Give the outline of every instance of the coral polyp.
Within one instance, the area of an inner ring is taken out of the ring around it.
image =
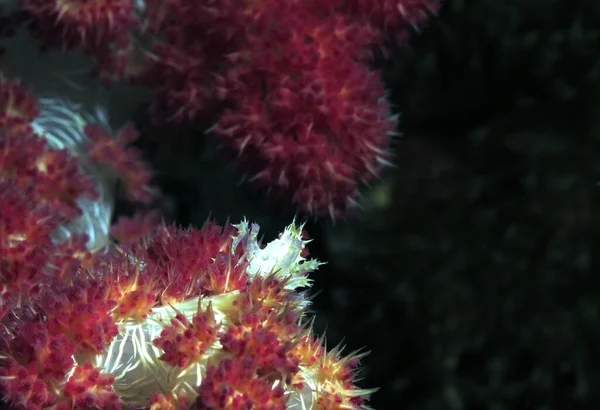
[[[121,45],[127,42],[129,31],[139,22],[134,15],[135,5],[134,0],[97,0],[93,1],[81,0],[24,0],[22,8],[32,16],[34,32],[44,38],[46,45],[66,49],[80,47],[87,52],[98,52],[110,46]]]

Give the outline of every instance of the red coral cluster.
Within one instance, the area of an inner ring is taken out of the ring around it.
[[[154,345],[163,350],[163,354],[158,358],[173,366],[184,368],[193,363],[202,362],[206,360],[205,352],[217,341],[218,325],[215,320],[213,311],[209,303],[208,309],[204,311],[200,308],[193,318],[191,322],[180,312],[171,320],[170,325],[164,327],[159,337],[153,341]]]
[[[53,334],[66,336],[75,343],[77,352],[84,353],[98,354],[103,351],[107,343],[119,333],[112,314],[117,302],[108,298],[109,290],[101,280],[86,280],[66,278],[72,284],[66,285],[60,282],[52,285],[42,296],[39,304],[45,313],[45,322],[49,331]]]
[[[105,165],[111,168],[115,176],[121,179],[123,183],[123,190],[126,197],[133,201],[145,203],[149,203],[157,196],[157,192],[150,184],[153,175],[150,167],[141,158],[141,152],[130,145],[138,139],[139,134],[132,122],[117,131],[114,136],[109,134],[105,129],[96,124],[86,124],[84,131],[90,141],[87,145],[87,158],[90,163],[100,165]]]
[[[91,363],[86,363],[82,366],[76,366],[72,375],[64,385],[64,397],[66,401],[62,402],[55,406],[55,410],[82,409],[92,409],[121,410],[121,405],[120,400],[118,396],[112,388],[114,380],[114,376],[100,373],[99,369],[94,368]]]
[[[300,369],[312,366],[310,360],[317,356],[322,364],[329,356],[306,342],[315,343],[302,320],[307,302],[294,288],[292,277],[280,277],[280,271],[257,272],[249,253],[263,251],[245,225],[221,227],[208,221],[202,229],[183,230],[161,225],[142,234],[128,224],[123,225],[125,246],[122,251],[116,248],[92,256],[85,248],[85,238],[75,238],[63,243],[54,243],[51,232],[79,214],[75,199],[83,195],[94,197],[93,185],[80,170],[79,157],[50,149],[30,125],[36,114],[34,97],[12,83],[5,84],[2,117],[5,125],[0,131],[0,184],[2,188],[0,222],[3,235],[0,250],[3,307],[0,336],[0,394],[15,408],[63,410],[97,408],[118,409],[125,405],[148,406],[156,410],[195,407],[205,409],[285,409],[305,396],[326,398],[332,388],[336,398],[361,410],[367,393],[354,389],[351,378],[332,387],[318,380],[320,369],[314,374],[303,374]],[[129,139],[113,142],[101,134],[91,139],[90,156],[102,160],[128,157],[115,149]],[[292,259],[307,256],[301,230],[296,228],[279,239],[296,235]],[[130,397],[127,392],[140,380],[141,395]],[[337,400],[320,407],[335,410]],[[129,374],[138,367],[150,372]],[[153,358],[150,347],[161,352]],[[70,172],[55,172],[66,167]]]
[[[354,367],[360,356],[340,359],[337,349],[328,354],[323,347],[323,339],[314,339],[305,326],[303,296],[288,286],[290,281],[277,279],[280,272],[249,272],[244,257],[256,251],[251,242],[237,241],[233,225],[223,228],[208,222],[203,229],[178,230],[161,227],[131,246],[131,254],[113,250],[97,258],[90,268],[81,267],[68,276],[41,283],[39,295],[5,317],[3,321],[4,330],[0,335],[0,392],[14,407],[32,409],[73,409],[139,407],[148,406],[154,410],[187,408],[208,409],[287,409],[305,400],[312,401],[312,407],[325,410],[343,408],[365,410],[364,400],[372,391],[356,389],[353,383]],[[205,277],[229,277],[233,265],[241,267],[231,285],[217,286]],[[138,383],[141,387],[139,395],[128,395]],[[152,349],[160,351],[155,357]]]
[[[111,47],[117,47],[122,46],[128,42],[130,31],[138,25],[139,21],[134,14],[134,1],[128,0],[23,0],[22,8],[33,17],[30,21],[33,29],[44,42],[46,47],[58,47],[64,50],[79,48],[88,53],[100,55],[110,51]]]
[[[76,233],[63,242],[58,242],[54,236],[57,228],[68,225],[82,214],[77,201],[83,198],[94,200],[98,198],[94,183],[82,168],[84,158],[72,155],[67,149],[52,149],[44,138],[35,133],[31,123],[39,114],[37,99],[15,81],[6,80],[0,77],[0,302],[0,316],[4,315],[12,304],[19,306],[22,300],[37,295],[41,284],[52,278],[67,276],[81,266],[89,263],[92,257],[86,248],[87,237]],[[127,158],[124,165],[122,160],[116,170],[133,169],[138,179],[127,179],[133,192],[150,193],[146,180],[137,170],[147,168],[138,158],[127,153],[126,142],[115,142],[111,153],[113,159]],[[136,195],[134,199],[147,199],[146,196]]]
[[[250,53],[238,53],[234,67],[216,81],[222,98],[231,101],[231,108],[227,109],[214,129],[234,151],[250,180],[268,188],[297,207],[312,214],[328,214],[335,219],[345,214],[352,206],[361,182],[371,180],[390,159],[386,149],[395,127],[395,119],[389,116],[387,103],[378,76],[357,59],[363,45],[369,42],[371,32],[341,18],[334,21],[323,22],[309,14],[291,11],[275,18],[279,23],[268,29],[277,33],[266,45],[261,33],[251,40],[257,44]]]
[[[397,124],[390,114],[378,73],[371,71],[365,63],[371,49],[381,37],[373,26],[350,16],[332,6],[321,8],[312,1],[279,2],[264,0],[259,2],[195,2],[171,2],[149,18],[158,35],[165,33],[164,40],[157,41],[153,50],[155,81],[161,106],[155,108],[172,110],[176,118],[195,118],[210,98],[218,98],[225,107],[213,130],[233,155],[250,182],[268,189],[274,197],[310,214],[327,214],[333,219],[346,215],[353,207],[361,184],[377,176],[383,166],[389,163],[388,144]]]
[[[333,219],[348,215],[355,207],[361,185],[374,179],[390,161],[388,146],[398,124],[392,115],[379,74],[368,66],[371,55],[378,50],[386,52],[407,40],[408,35],[439,9],[439,0],[297,0],[284,2],[273,0],[248,1],[228,0],[108,0],[94,1],[72,0],[26,0],[23,4],[35,33],[43,33],[47,44],[65,49],[78,47],[96,59],[96,72],[106,80],[126,79],[142,82],[154,90],[152,116],[178,122],[197,120],[208,115],[217,115],[216,124],[212,129],[243,171],[248,181],[268,190],[273,197],[309,214],[328,215]]]
[[[255,368],[251,360],[244,360],[226,359],[208,369],[206,378],[199,389],[199,399],[191,409],[198,410],[227,409],[237,410],[258,408],[262,409],[287,410],[283,387],[273,388],[271,383],[267,380],[255,377]]]
[[[39,284],[45,282],[68,263],[52,239],[51,234],[59,226],[67,223],[78,216],[80,212],[74,201],[82,197],[95,198],[96,194],[92,182],[79,169],[79,160],[71,156],[64,150],[51,150],[45,141],[33,132],[30,123],[37,115],[37,100],[15,82],[0,80],[0,267],[0,284],[2,288],[1,311],[4,315],[11,305],[36,294],[39,289]]]

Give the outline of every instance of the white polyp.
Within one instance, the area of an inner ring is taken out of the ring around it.
[[[301,255],[306,245],[310,240],[306,241],[301,238],[303,224],[297,227],[294,221],[280,234],[279,238],[270,242],[263,248],[259,247],[258,240],[259,225],[254,222],[249,230],[249,223],[245,220],[234,226],[238,231],[238,235],[234,236],[232,251],[234,251],[239,243],[243,243],[248,263],[247,272],[250,276],[259,275],[265,276],[273,273],[281,279],[289,279],[286,288],[291,290],[301,287],[309,286],[311,282],[307,274],[316,270],[322,263],[314,259],[308,260]]]

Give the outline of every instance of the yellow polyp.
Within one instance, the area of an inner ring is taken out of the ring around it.
[[[151,312],[153,307],[158,303],[156,295],[153,289],[153,282],[149,279],[146,283],[140,284],[142,267],[138,261],[135,268],[136,272],[134,278],[128,283],[122,284],[117,282],[117,290],[113,296],[117,304],[114,314],[115,319],[120,320],[130,320],[139,322],[145,319]]]
[[[42,173],[46,173],[47,171],[47,157],[45,156],[41,156],[43,157],[38,158],[35,163],[37,170],[41,172]]]
[[[9,235],[5,238],[7,247],[11,248],[16,246],[21,243],[27,240],[29,238],[25,235],[27,234],[20,233],[16,234],[13,234]]]
[[[173,401],[173,397],[168,397],[162,394],[156,394],[153,398],[153,402],[148,410],[176,410],[177,408]]]
[[[356,399],[365,399],[378,389],[358,389],[353,383],[355,375],[354,367],[368,352],[353,352],[343,358],[341,354],[341,346],[337,346],[328,352],[324,343],[324,337],[315,338],[309,325],[300,337],[294,349],[296,358],[300,361],[300,372],[296,374],[292,382],[293,386],[301,386],[301,389],[296,391],[292,394],[288,403],[288,409],[293,404],[300,409],[323,410],[356,409]],[[370,408],[363,404],[360,408],[365,410]]]

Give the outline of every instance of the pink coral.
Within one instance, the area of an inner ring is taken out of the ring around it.
[[[161,6],[150,1],[149,25],[155,32],[164,34],[154,45],[151,83],[157,91],[154,108],[171,110],[174,120],[193,119],[215,97],[226,107],[213,129],[244,171],[248,180],[266,188],[273,196],[310,214],[326,214],[335,219],[345,215],[353,208],[360,185],[376,177],[383,165],[389,163],[388,144],[396,124],[389,110],[378,74],[369,70],[365,64],[372,47],[380,41],[379,32],[368,23],[343,15],[339,6],[319,8],[315,2],[277,2],[266,0],[260,2],[234,3],[229,1],[216,3],[168,2]],[[218,79],[213,87],[211,79],[214,75]]]
[[[251,409],[262,409],[283,410],[287,408],[286,403],[285,390],[281,387],[272,388],[270,382],[265,378],[258,377],[254,374],[255,368],[249,359],[227,359],[209,367],[206,376],[198,390],[199,394],[198,400],[192,408],[197,410],[222,409],[238,410]]]
[[[366,46],[373,40],[371,31],[340,18],[323,21],[307,13],[300,14],[283,11],[269,27],[270,38],[265,39],[259,34],[251,38],[254,43],[252,52],[236,54],[231,68],[217,83],[221,98],[232,101],[232,108],[225,111],[214,130],[232,151],[251,182],[255,182],[309,214],[328,214],[334,219],[344,215],[353,207],[360,184],[376,177],[382,167],[390,161],[387,147],[396,125],[385,99],[385,94],[377,73],[371,71],[359,61],[367,53]]]
[[[204,355],[217,339],[217,335],[219,326],[216,321],[210,304],[206,311],[198,310],[190,322],[182,313],[179,313],[171,320],[170,325],[165,326],[161,332],[160,337],[153,340],[153,344],[165,352],[158,358],[174,366],[176,366],[184,368],[192,364],[205,359]]]
[[[274,241],[262,247],[257,241],[258,226],[244,222],[224,228],[208,222],[202,230],[159,227],[150,235],[130,247],[130,254],[115,250],[95,259],[89,268],[83,267],[66,276],[42,282],[40,294],[3,320],[6,331],[0,333],[0,390],[6,399],[19,408],[41,408],[54,405],[56,410],[93,408],[150,407],[156,409],[198,408],[203,409],[284,409],[307,397],[325,409],[335,409],[340,402],[348,408],[366,409],[362,400],[370,391],[357,390],[353,383],[353,366],[360,357],[340,358],[337,350],[328,355],[322,347],[322,340],[314,340],[302,321],[308,301],[295,289],[309,284],[304,275],[318,267],[318,261],[303,259],[306,255],[302,229],[292,224]]]
[[[160,223],[161,217],[160,211],[155,210],[150,211],[139,211],[131,217],[121,216],[118,219],[111,227],[110,232],[112,237],[116,240],[124,247],[134,244],[152,233]]]
[[[37,101],[28,91],[20,87],[16,82],[2,80],[0,85],[0,259],[3,268],[0,277],[1,294],[0,301],[0,315],[4,315],[11,302],[20,305],[22,299],[36,295],[39,285],[53,275],[59,276],[68,265],[75,268],[80,265],[85,257],[85,240],[80,242],[73,237],[68,243],[57,245],[51,236],[58,227],[71,221],[82,213],[76,202],[80,198],[95,199],[97,195],[92,181],[81,171],[79,159],[70,155],[66,150],[51,149],[46,141],[34,133],[30,123],[38,115]]]
[[[97,0],[93,1],[81,0],[24,0],[22,8],[32,16],[31,21],[34,29],[44,40],[47,46],[60,47],[64,50],[79,47],[89,53],[94,53],[111,46],[122,46],[127,43],[130,30],[138,25],[140,21],[134,16],[135,4],[134,0]]]
[[[10,360],[0,368],[0,387],[2,391],[4,400],[10,402],[15,406],[32,410],[41,410],[47,408],[55,402],[55,396],[51,390],[41,377],[36,373],[35,369],[22,366],[13,360]]]
[[[5,128],[12,127],[16,125],[28,125],[39,113],[39,109],[36,98],[26,89],[20,86],[18,82],[14,80],[10,80],[4,79],[0,74],[0,128]]]
[[[64,385],[64,397],[68,400],[68,404],[63,404],[64,409],[88,409],[92,408],[112,410],[120,410],[122,407],[118,396],[114,391],[112,387],[114,380],[114,376],[105,374],[101,374],[99,369],[94,368],[89,362],[81,366],[76,366],[73,374]],[[60,405],[58,410],[61,410]]]
[[[116,305],[114,300],[109,299],[109,289],[100,281],[91,281],[75,280],[73,285],[67,286],[60,284],[54,285],[43,297],[41,305],[46,313],[46,321],[48,329],[54,334],[68,335],[76,344],[78,353],[101,353],[110,342],[118,333],[118,328],[111,313]]]
[[[369,67],[373,51],[386,51],[405,42],[411,30],[421,25],[439,9],[440,0],[309,0],[282,2],[273,0],[241,1],[148,0],[136,8],[132,0],[104,0],[96,2],[26,0],[23,7],[30,12],[35,27],[50,30],[50,38],[68,48],[77,46],[94,56],[98,65],[95,70],[102,78],[116,80],[124,78],[144,83],[155,91],[151,106],[153,117],[169,122],[194,122],[205,117],[217,117],[214,131],[249,180],[270,192],[273,198],[309,214],[330,216],[334,220],[354,211],[361,186],[377,177],[384,166],[390,164],[389,143],[396,126],[378,73]],[[133,193],[143,200],[148,199],[147,194],[133,188]],[[143,182],[126,179],[126,186],[139,185]]]
[[[84,131],[90,142],[87,147],[87,156],[91,163],[107,166],[122,180],[125,194],[130,200],[146,203],[151,202],[157,195],[156,189],[150,186],[152,175],[151,169],[141,158],[139,150],[131,145],[139,136],[138,132],[133,124],[129,123],[118,130],[114,136],[110,135],[104,128],[95,124],[87,124]]]

